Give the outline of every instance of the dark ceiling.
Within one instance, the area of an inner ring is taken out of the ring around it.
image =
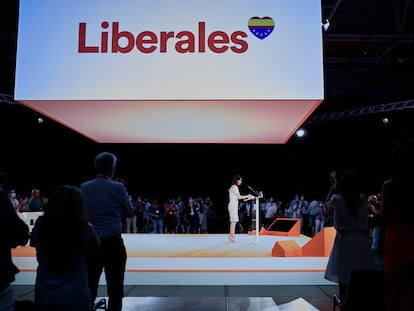
[[[414,2],[409,0],[322,0],[323,18],[330,20],[330,26],[323,35],[325,79],[326,83],[326,106],[333,106],[327,110],[346,109],[347,103],[354,105],[370,105],[414,99],[414,80],[413,76],[414,62]],[[335,103],[341,103],[337,107],[333,107]]]
[[[270,146],[257,146],[249,153],[243,150],[244,159],[240,160],[241,166],[247,166],[251,169],[240,173],[249,174],[251,178],[258,166],[263,167],[267,165],[266,171],[259,172],[274,185],[274,176],[283,184],[284,171],[288,175],[300,175],[300,181],[306,179],[300,171],[308,167],[310,176],[325,175],[328,166],[335,167],[339,161],[365,166],[369,172],[373,172],[390,160],[390,145],[397,131],[410,129],[406,135],[412,135],[412,125],[414,101],[414,0],[322,0],[322,23],[328,18],[330,26],[323,34],[325,87],[325,99],[307,122],[314,120],[313,124],[318,123],[314,130],[313,140],[298,143],[294,136],[288,143],[292,149],[286,150]],[[18,0],[0,0],[0,104],[2,94],[12,96],[14,92],[14,76],[17,34]],[[208,170],[203,171],[207,179],[214,179],[230,167],[216,169],[231,162],[238,171],[238,165],[234,161],[233,153],[237,147],[233,146],[197,146],[198,159],[207,154],[205,163],[209,163]],[[166,163],[160,169],[159,175],[167,174],[188,176],[181,171],[192,159],[187,156],[195,150],[176,147],[183,159],[182,163],[166,162],[164,158],[154,155],[168,153],[171,149],[154,146],[152,150],[147,145],[148,161],[158,160]],[[56,146],[53,155],[38,156],[37,161],[49,163],[57,153],[92,143],[74,133],[64,132],[65,142],[52,142]],[[393,133],[383,127],[374,116],[379,116],[383,106],[391,115],[391,122],[387,125],[398,124]],[[46,130],[30,127],[26,123],[26,127],[49,145],[50,134]],[[10,113],[10,120],[16,117],[11,111],[11,105],[0,105],[0,111]],[[130,146],[128,152],[121,148],[116,150],[124,156],[131,153],[136,146]],[[93,157],[94,150],[88,155],[75,153],[79,161],[83,161],[85,156]],[[52,124],[53,133],[62,133],[62,129]],[[17,136],[12,139],[23,141],[28,144],[27,139],[23,136]],[[277,164],[277,155],[285,157],[282,164]],[[308,176],[309,184],[315,184],[315,180]],[[33,141],[28,148],[37,148]],[[333,118],[336,122],[322,122]],[[20,131],[17,124],[12,131]],[[175,167],[177,171],[169,171],[170,167]],[[212,186],[209,180],[204,187]],[[384,175],[379,175],[378,180],[382,180]],[[150,187],[149,178],[145,186]],[[357,110],[364,107],[373,109]],[[397,106],[388,104],[403,103]],[[260,154],[261,158],[257,159],[256,154]],[[73,167],[67,169],[68,174]]]

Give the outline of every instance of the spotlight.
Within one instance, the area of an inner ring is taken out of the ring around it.
[[[300,138],[302,138],[306,133],[304,129],[298,129],[296,132],[296,136]]]
[[[325,19],[325,23],[322,23],[323,28],[326,32],[330,26],[330,23],[328,19]]]
[[[44,120],[42,117],[38,117],[37,119],[37,123],[40,124],[41,124],[45,121]]]
[[[388,124],[389,123],[389,119],[386,117],[385,116],[382,120],[383,124]]]

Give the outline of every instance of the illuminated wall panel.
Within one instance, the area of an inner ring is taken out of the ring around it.
[[[17,101],[99,142],[158,143],[284,143],[323,100],[323,70],[320,2],[315,0],[261,0],[259,6],[257,2],[242,0],[186,0],[128,0],[124,1],[104,0],[73,1],[21,0],[19,21],[15,95]]]

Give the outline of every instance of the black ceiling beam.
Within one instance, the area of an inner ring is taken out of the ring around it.
[[[321,114],[313,115],[309,117],[305,124],[309,124],[318,122],[329,121],[346,118],[375,114],[393,111],[405,110],[414,108],[414,100],[408,100],[404,101],[397,102],[370,106],[352,109],[340,111]]]

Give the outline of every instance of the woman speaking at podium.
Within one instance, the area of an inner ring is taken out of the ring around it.
[[[230,221],[230,225],[229,236],[228,238],[230,242],[235,242],[235,231],[236,225],[239,221],[239,210],[238,212],[239,200],[245,199],[244,200],[254,199],[255,198],[252,194],[244,195],[240,195],[239,187],[242,183],[242,177],[238,175],[234,175],[232,179],[232,183],[229,189],[229,198],[228,209]]]

